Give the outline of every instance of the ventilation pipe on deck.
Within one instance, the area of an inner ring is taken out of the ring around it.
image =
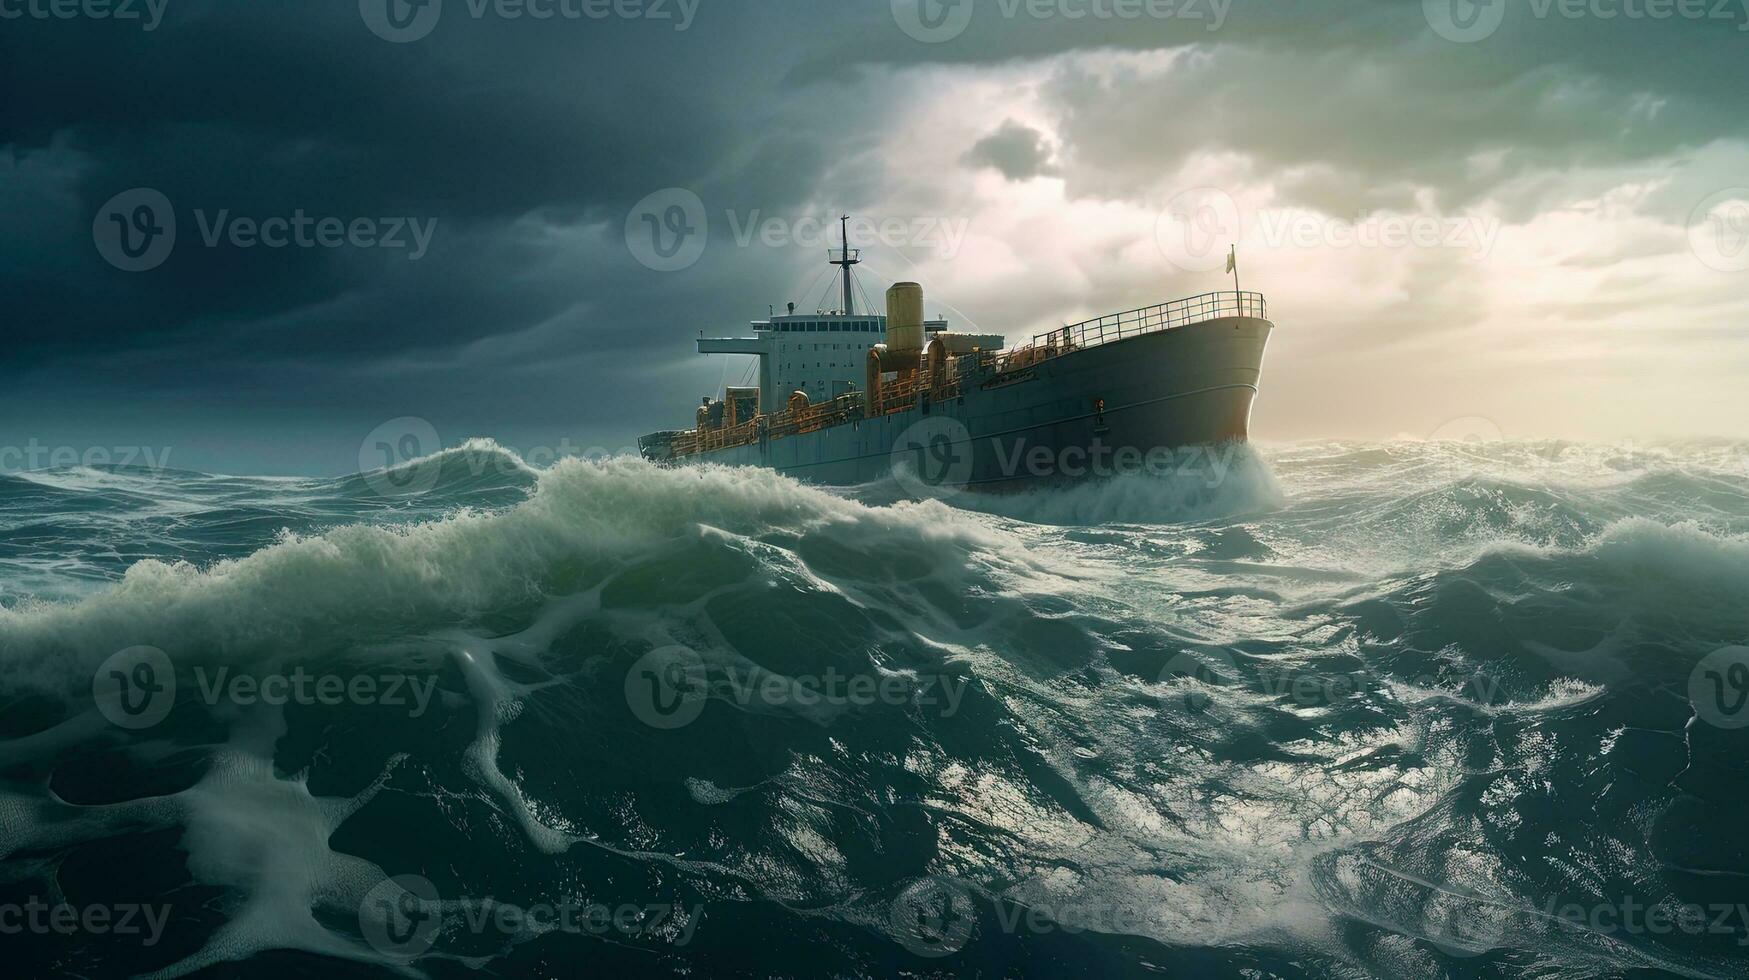
[[[868,350],[865,365],[865,407],[868,412],[873,413],[880,403],[883,368],[883,357],[888,347],[884,344],[875,344]]]
[[[936,334],[930,339],[925,360],[926,375],[932,388],[941,388],[946,382],[950,365],[953,357],[977,352],[980,339],[977,335],[945,332]]]
[[[924,345],[924,299],[922,287],[914,282],[895,283],[888,291],[886,296],[887,312],[886,346],[895,354],[910,351],[921,352]]]
[[[922,287],[913,281],[893,284],[886,294],[887,310],[886,343],[873,345],[869,351],[865,372],[868,409],[877,411],[881,403],[882,378],[885,373],[897,373],[897,383],[915,380],[923,354],[924,334],[924,299]]]
[[[925,359],[926,375],[931,391],[945,386],[949,354],[947,345],[938,337],[930,340]]]

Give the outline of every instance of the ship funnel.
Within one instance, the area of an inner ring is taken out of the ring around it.
[[[920,284],[913,282],[901,282],[893,285],[886,294],[887,316],[886,342],[889,352],[921,352],[923,348],[924,330],[924,307],[923,290]]]

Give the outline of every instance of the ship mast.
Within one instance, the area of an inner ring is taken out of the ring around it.
[[[838,251],[838,258],[830,258],[830,264],[842,266],[843,288],[843,309],[846,316],[854,315],[854,309],[852,277],[852,266],[860,263],[860,250],[851,250],[848,246],[848,232],[847,228],[849,215],[841,217],[842,233],[842,248]]]

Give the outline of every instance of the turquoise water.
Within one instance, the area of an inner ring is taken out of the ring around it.
[[[532,469],[491,442],[421,461],[417,474],[273,480],[117,468],[0,476],[0,940],[17,975],[408,976],[1043,976],[1438,977],[1749,976],[1749,555],[1749,445],[1326,443],[1243,450],[1183,471],[1013,496],[907,501],[892,485],[823,492],[762,471],[660,470],[625,459]]]

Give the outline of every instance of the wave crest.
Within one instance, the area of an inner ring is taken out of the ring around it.
[[[86,669],[117,649],[146,644],[170,651],[223,651],[232,655],[292,649],[316,650],[388,640],[464,624],[521,619],[546,599],[591,588],[626,561],[671,547],[713,548],[697,536],[703,526],[737,537],[804,536],[826,524],[851,528],[837,540],[865,554],[898,546],[952,564],[1001,537],[935,502],[877,509],[796,483],[771,471],[709,467],[670,469],[624,457],[604,461],[564,460],[536,475],[532,491],[522,503],[499,510],[461,509],[437,519],[399,526],[353,524],[309,535],[283,531],[276,542],[241,559],[219,561],[207,567],[147,560],[134,564],[114,587],[74,603],[32,603],[0,612],[0,643],[11,669],[27,671],[72,660]]]

